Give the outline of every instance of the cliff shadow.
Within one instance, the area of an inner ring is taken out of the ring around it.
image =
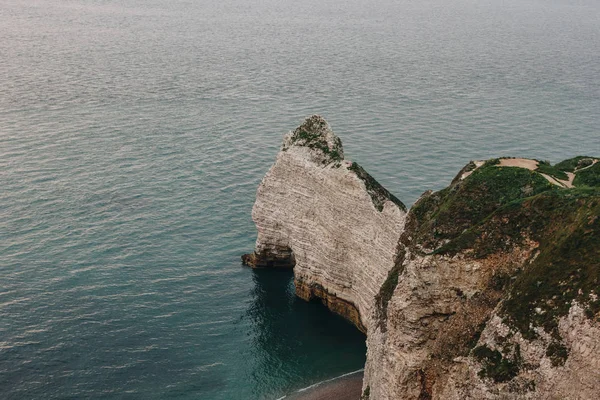
[[[252,377],[257,388],[272,387],[275,397],[326,379],[363,368],[366,358],[366,337],[354,325],[330,311],[318,299],[308,302],[296,297],[293,279],[293,269],[253,269],[252,274],[254,285],[251,302],[246,313],[251,322],[252,347],[257,361]]]

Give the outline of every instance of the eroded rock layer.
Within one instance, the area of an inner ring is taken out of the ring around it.
[[[374,297],[393,266],[397,242],[404,225],[405,209],[403,204],[383,188],[357,164],[344,159],[342,144],[324,119],[314,115],[287,135],[275,163],[260,184],[252,214],[258,231],[255,253],[244,256],[245,263],[255,267],[293,266],[297,295],[304,299],[320,298],[333,311],[346,317],[364,332],[368,331],[368,316],[372,313]]]
[[[362,398],[378,400],[420,399],[597,399],[600,392],[600,181],[600,162],[594,157],[576,157],[553,166],[546,162],[523,159],[498,159],[468,163],[445,190],[425,193],[407,214],[402,203],[380,185],[357,164],[344,160],[342,144],[322,118],[314,116],[286,137],[276,162],[260,184],[252,216],[259,231],[254,254],[244,255],[244,262],[250,266],[294,268],[297,295],[306,300],[317,298],[367,333],[368,350]]]
[[[410,210],[398,250],[403,253],[403,263],[383,286],[388,299],[385,311],[378,314],[380,321],[368,336],[368,355],[364,381],[365,399],[595,399],[600,391],[598,364],[600,360],[599,311],[598,291],[600,287],[600,193],[595,159],[579,157],[553,167],[533,160],[513,159],[471,163],[460,172],[449,187],[439,192],[425,194]],[[554,176],[557,181],[569,180],[576,186],[558,185],[547,176]]]

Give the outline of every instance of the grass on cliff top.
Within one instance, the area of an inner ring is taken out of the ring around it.
[[[418,226],[416,236],[417,242],[427,248],[436,248],[441,244],[455,238],[484,219],[500,207],[516,200],[528,197],[553,189],[553,185],[537,172],[522,168],[512,167],[498,167],[496,159],[487,162],[462,181],[457,180],[447,188],[421,199],[410,211],[417,220]]]
[[[568,190],[551,184],[537,172],[520,168],[495,166],[497,160],[491,160],[462,181],[456,179],[450,187],[421,199],[411,210],[411,217],[416,220],[415,242],[434,249],[434,254],[454,255],[460,253],[480,258],[512,249],[530,238],[539,244],[536,256],[523,265],[522,271],[513,273],[507,299],[503,303],[501,312],[507,323],[516,328],[527,338],[536,338],[535,326],[541,327],[555,338],[554,345],[548,348],[553,363],[560,363],[565,358],[557,325],[559,318],[567,314],[574,300],[582,304],[589,318],[598,318],[600,311],[600,186],[598,180],[600,173],[600,163],[592,165],[582,157],[565,161],[560,168],[585,168],[576,171],[577,187]]]
[[[360,178],[364,183],[367,191],[370,196],[375,207],[380,212],[383,210],[383,206],[386,200],[390,200],[399,207],[403,211],[407,210],[406,206],[395,196],[382,186],[356,162],[353,162],[348,169],[354,172],[358,178]]]
[[[583,168],[592,164],[594,157],[582,156],[578,156],[573,158],[565,160],[556,164],[554,167],[562,171],[573,172],[577,169]]]
[[[539,243],[538,254],[520,273],[516,274],[507,299],[502,305],[502,313],[510,324],[515,327],[527,338],[531,339],[537,336],[532,326],[539,326],[559,340],[557,320],[567,314],[574,300],[583,305],[589,317],[593,317],[600,312],[600,300],[593,295],[600,295],[600,188],[583,187],[563,190],[557,188],[526,199],[520,199],[503,206],[475,227],[470,228],[455,239],[441,248],[438,253],[452,255],[467,249],[472,249],[474,258],[482,257],[512,248],[528,237]]]
[[[579,187],[583,186],[594,187],[600,187],[600,162],[593,163],[599,158],[583,156],[580,156],[560,162],[553,167],[562,171],[575,172],[575,178],[572,185]]]
[[[583,186],[594,187],[600,187],[600,162],[596,162],[595,164],[584,169],[580,170],[576,173],[575,178],[573,184],[579,187]]]
[[[562,180],[568,180],[568,175],[564,171],[560,169],[555,166],[552,166],[549,162],[545,161],[539,161],[538,166],[536,170],[538,172],[543,173],[557,179]]]
[[[321,151],[326,158],[331,162],[339,162],[343,159],[342,143],[338,136],[334,138],[334,144],[330,147],[323,133],[326,128],[327,124],[325,120],[318,117],[314,116],[309,118],[299,127],[292,133],[291,141],[294,145],[307,147],[313,149],[317,149]]]

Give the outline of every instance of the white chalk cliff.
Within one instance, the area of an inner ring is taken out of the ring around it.
[[[578,157],[553,166],[533,160],[513,159],[469,163],[444,191],[426,192],[407,214],[405,206],[355,163],[345,160],[341,143],[324,119],[314,115],[286,137],[275,163],[260,184],[252,215],[258,230],[255,252],[242,258],[249,266],[293,268],[297,295],[305,299],[319,298],[332,310],[349,319],[367,335],[368,350],[362,398],[378,400],[421,399],[600,399],[600,190],[597,186],[600,165],[595,158]]]
[[[398,239],[403,229],[406,212],[403,204],[381,187],[356,164],[344,159],[341,141],[334,135],[326,121],[322,117],[314,116],[305,121],[300,127],[286,136],[276,161],[260,184],[252,214],[258,230],[255,255],[250,264],[290,266],[295,263],[294,274],[297,295],[307,300],[316,297],[321,298],[331,309],[348,318],[362,330],[367,332],[369,319],[362,318],[372,314],[375,296],[394,263]]]

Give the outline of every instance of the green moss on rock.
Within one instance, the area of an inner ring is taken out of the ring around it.
[[[484,345],[473,349],[472,354],[478,361],[482,363],[482,368],[479,372],[478,375],[483,378],[491,378],[497,383],[510,381],[516,376],[517,376],[522,366],[522,362],[519,344],[506,351],[511,354],[504,355],[497,350],[493,350]]]
[[[376,209],[381,212],[385,201],[391,201],[398,206],[401,210],[406,211],[406,206],[395,196],[382,186],[356,162],[353,162],[348,169],[354,172],[358,178],[360,178],[364,183],[367,191],[371,198]]]
[[[370,386],[368,385],[364,390],[361,397],[361,400],[369,400],[370,396]]]
[[[341,139],[332,133],[326,121],[321,117],[316,115],[306,119],[303,124],[293,131],[290,138],[290,144],[297,146],[303,146],[311,149],[318,150],[325,156],[324,163],[338,162],[344,159]],[[284,145],[283,151],[288,150]]]
[[[399,277],[403,271],[402,261],[396,262],[395,266],[388,272],[388,276],[384,282],[375,298],[376,304],[376,317],[380,330],[384,332],[386,331],[385,323],[387,319],[387,310],[389,302],[393,295],[395,289],[398,283]]]
[[[417,242],[425,248],[436,249],[459,236],[486,218],[500,207],[520,199],[553,189],[553,185],[537,172],[522,168],[512,167],[498,167],[494,158],[473,172],[467,178],[452,185],[445,189],[425,197],[416,203],[411,212],[416,218],[419,226],[416,234]]]
[[[553,366],[556,367],[564,365],[568,357],[568,349],[560,341],[554,340],[548,345],[547,349],[546,354],[550,359]]]

